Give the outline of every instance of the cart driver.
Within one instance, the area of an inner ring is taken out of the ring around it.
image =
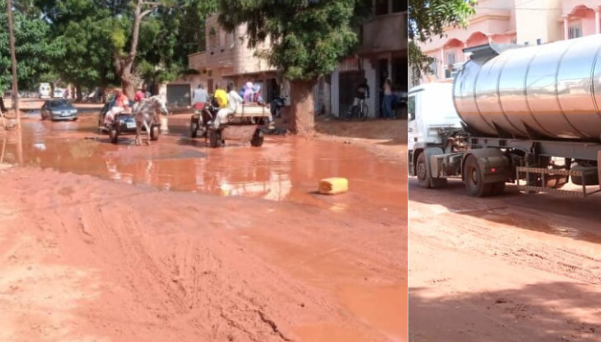
[[[227,85],[228,97],[228,104],[227,108],[223,108],[219,110],[213,124],[215,129],[219,128],[220,124],[227,122],[227,116],[231,114],[235,114],[238,108],[243,102],[243,98],[236,91],[232,82]]]
[[[217,83],[216,88],[215,95],[214,95],[217,100],[220,109],[224,109],[227,108],[228,104],[228,95]]]
[[[114,119],[116,115],[130,109],[129,100],[126,96],[121,89],[115,89],[115,97],[113,106],[107,113],[105,117],[105,124],[110,124]]]

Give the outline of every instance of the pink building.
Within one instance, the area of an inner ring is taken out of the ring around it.
[[[431,41],[421,45],[422,51],[427,55],[435,59],[431,66],[433,73],[424,77],[421,82],[443,81],[452,79],[461,65],[468,57],[461,51],[465,48],[485,44],[490,42],[499,43],[514,43],[528,45],[543,44],[559,40],[575,38],[588,35],[601,33],[601,1],[597,0],[480,0],[476,8],[476,14],[469,20],[469,25],[466,29],[453,27],[449,27],[446,31],[446,36],[442,38],[434,37]]]

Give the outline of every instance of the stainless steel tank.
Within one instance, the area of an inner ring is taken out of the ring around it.
[[[484,134],[497,136],[503,132],[521,138],[526,138],[535,136],[554,139],[600,140],[601,133],[601,34],[536,46],[506,49],[498,54],[486,54],[480,57],[476,52],[455,78],[453,91],[455,107],[459,115],[469,127]]]

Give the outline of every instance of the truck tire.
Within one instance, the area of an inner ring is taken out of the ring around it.
[[[423,188],[429,188],[431,187],[430,180],[430,176],[426,162],[425,153],[421,152],[418,156],[416,164],[416,174],[418,181],[418,185]]]
[[[476,197],[486,197],[491,195],[493,191],[493,183],[483,183],[483,173],[477,160],[474,156],[470,155],[467,159],[464,166],[464,177],[465,181],[466,189],[469,195]]]
[[[416,173],[418,180],[418,186],[425,188],[438,188],[443,187],[447,185],[447,178],[432,178],[428,169],[428,166],[426,162],[426,156],[425,152],[421,152],[418,156],[416,164]]]

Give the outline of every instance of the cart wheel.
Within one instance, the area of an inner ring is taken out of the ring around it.
[[[219,148],[222,143],[221,134],[219,131],[211,129],[207,132],[209,139],[209,144],[211,148]]]
[[[257,129],[254,134],[251,140],[251,146],[256,147],[261,147],[264,141],[264,136],[263,132],[259,129]]]
[[[196,138],[197,136],[197,131],[199,127],[197,122],[191,122],[190,127],[190,132],[191,138]]]
[[[118,141],[118,137],[119,133],[117,127],[113,126],[110,126],[109,131],[109,135],[111,143],[116,144]]]
[[[153,141],[155,141],[159,139],[160,131],[160,127],[157,125],[152,125],[150,134],[152,142]]]

